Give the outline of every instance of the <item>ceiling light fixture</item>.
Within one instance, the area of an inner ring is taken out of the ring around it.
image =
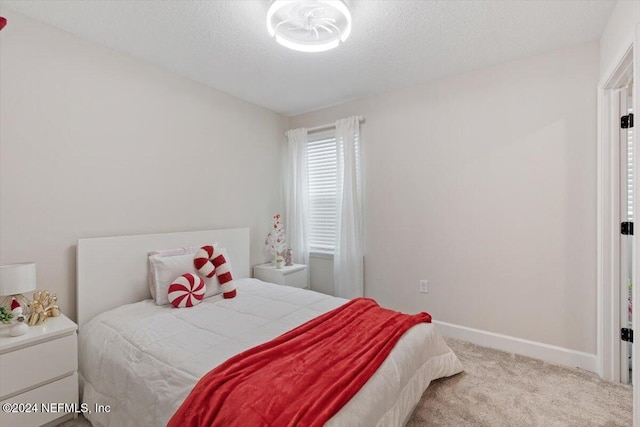
[[[267,27],[270,35],[275,38],[278,43],[293,50],[304,52],[321,52],[335,48],[349,37],[351,30],[351,15],[348,8],[342,0],[275,0],[268,9],[267,16]]]

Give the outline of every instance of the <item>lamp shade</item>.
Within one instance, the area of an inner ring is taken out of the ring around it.
[[[26,293],[36,289],[36,263],[19,263],[19,264],[0,265],[0,296],[13,295]]]

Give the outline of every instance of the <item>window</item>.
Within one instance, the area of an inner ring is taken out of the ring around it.
[[[350,298],[363,295],[363,263],[364,259],[363,230],[363,190],[361,172],[360,124],[362,117],[351,116],[337,121],[332,125],[317,126],[313,128],[298,128],[285,132],[288,139],[287,156],[287,176],[285,180],[285,201],[287,211],[289,242],[306,264],[309,256],[334,258],[334,295]]]
[[[335,247],[336,219],[337,175],[338,171],[337,164],[338,159],[334,132],[325,132],[321,134],[309,134],[308,149],[309,219],[309,245],[311,253],[333,254]]]
[[[338,152],[335,135],[335,130],[309,135],[307,156],[308,160],[309,212],[309,247],[311,253],[329,255],[334,253],[335,247],[337,215],[337,183],[342,180],[342,153]],[[355,142],[357,176],[360,177],[359,140]],[[361,192],[361,184],[359,179],[356,184]]]

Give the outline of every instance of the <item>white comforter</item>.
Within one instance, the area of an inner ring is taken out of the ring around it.
[[[346,300],[296,288],[271,284],[252,279],[236,280],[238,297],[227,300],[212,296],[194,308],[177,309],[170,306],[158,306],[151,300],[123,306],[99,315],[80,330],[79,337],[80,374],[83,381],[83,401],[93,408],[95,404],[109,405],[112,412],[84,414],[95,426],[164,426],[202,376],[231,356],[271,339],[319,315],[342,305]],[[460,372],[463,367],[432,324],[421,324],[410,329],[401,339],[385,362],[358,393],[326,424],[330,426],[398,426],[403,424],[431,380]]]

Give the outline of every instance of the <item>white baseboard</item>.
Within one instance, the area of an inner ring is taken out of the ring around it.
[[[485,331],[434,320],[433,323],[437,325],[438,329],[443,336],[467,341],[475,344],[529,357],[543,360],[548,362],[571,367],[576,367],[597,373],[597,365],[596,354],[592,354],[519,338]]]

